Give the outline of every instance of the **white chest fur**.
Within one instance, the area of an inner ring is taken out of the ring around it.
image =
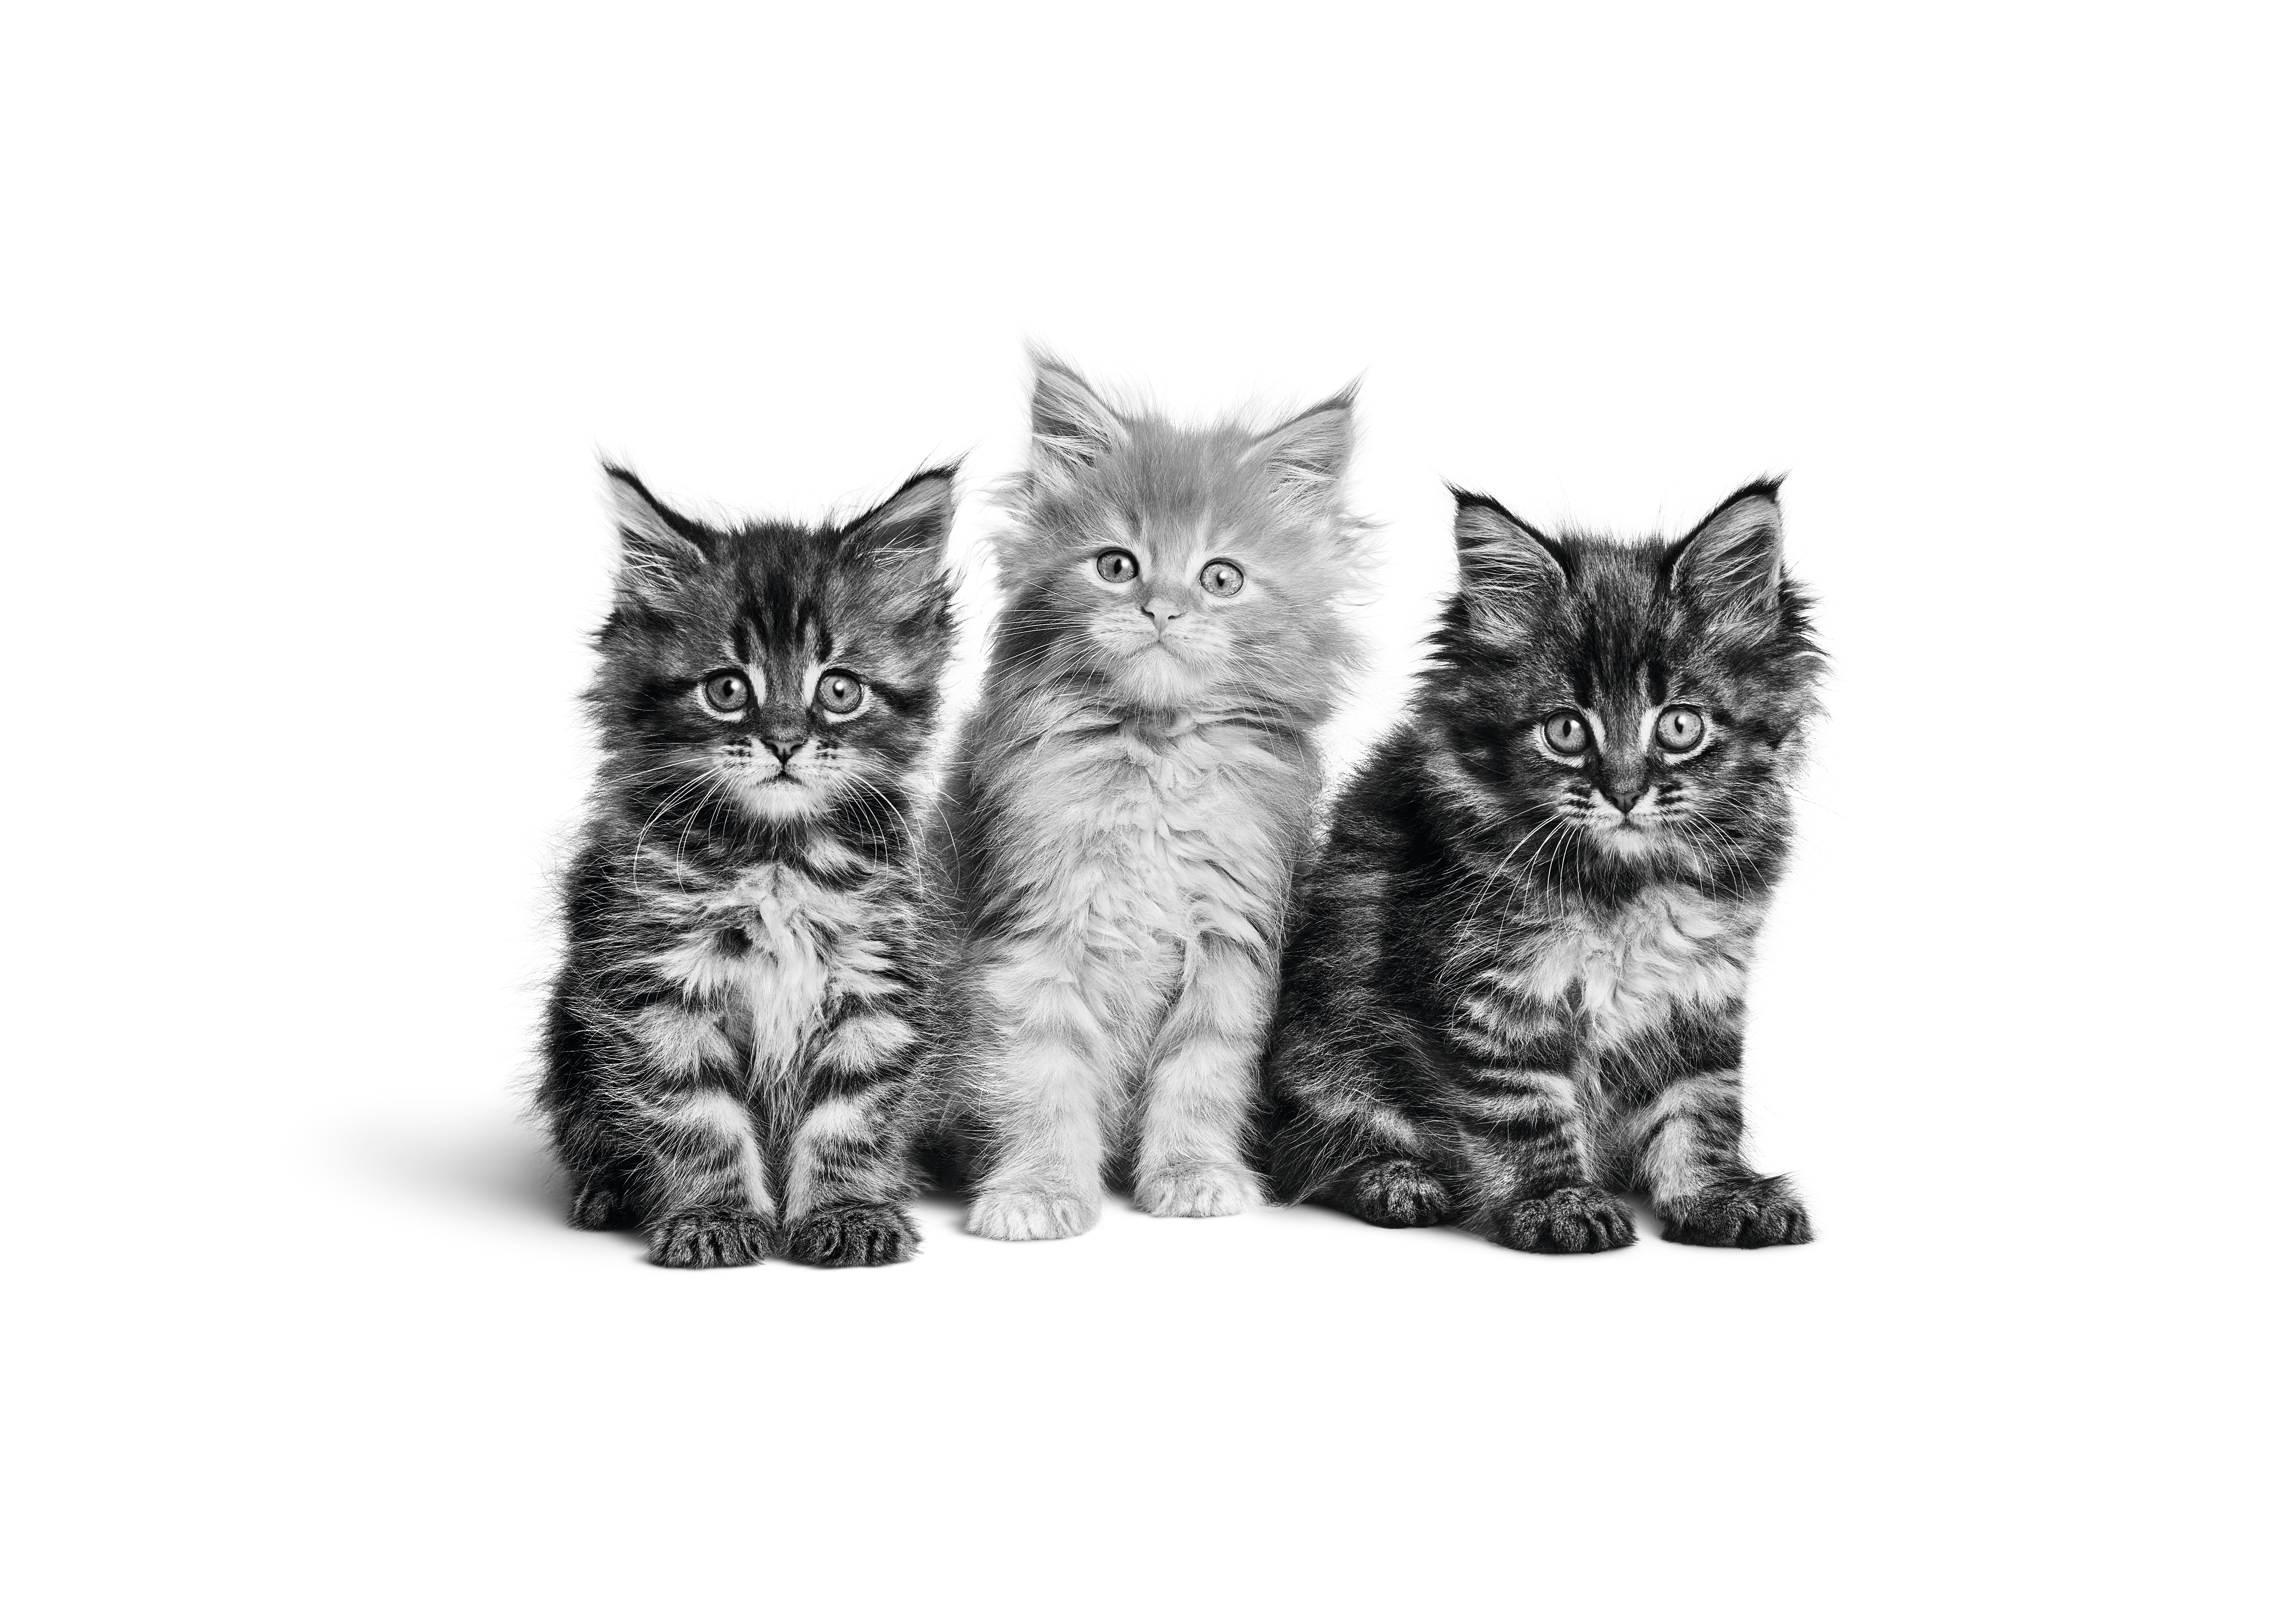
[[[1615,908],[1575,910],[1538,938],[1519,971],[1522,988],[1543,1001],[1573,1009],[1587,1021],[1588,1037],[1599,1045],[1627,1042],[1680,1006],[1719,1007],[1742,995],[1745,978],[1746,923],[1711,900],[1682,888],[1659,886]]]
[[[873,887],[837,888],[789,865],[775,864],[750,869],[721,890],[676,898],[682,929],[676,944],[656,958],[657,971],[693,997],[716,1005],[732,1024],[746,1027],[754,1072],[774,1073],[796,1062],[833,1005],[845,997],[890,992],[890,953],[876,925]]]
[[[1295,801],[1304,809],[1309,788],[1300,768],[1271,753],[1250,730],[1206,728],[1148,738],[1128,729],[1097,740],[1062,762],[1038,767],[1023,803],[1042,861],[1035,866],[1048,892],[1038,913],[1047,923],[1065,919],[1086,927],[1104,953],[1120,957],[1156,953],[1208,933],[1249,941],[1266,934],[1286,878],[1285,859],[1291,833],[1283,808]]]

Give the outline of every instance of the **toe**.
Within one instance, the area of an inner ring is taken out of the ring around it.
[[[699,1212],[673,1216],[656,1229],[649,1256],[652,1262],[667,1267],[703,1268],[747,1266],[761,1259],[766,1254],[764,1221],[755,1214]]]
[[[1152,1217],[1203,1217],[1229,1216],[1242,1211],[1255,1201],[1258,1193],[1250,1175],[1240,1169],[1216,1169],[1145,1177],[1136,1184],[1136,1204]]]
[[[988,1193],[977,1200],[965,1225],[972,1234],[1004,1241],[1021,1241],[1062,1238],[1078,1234],[1090,1226],[1095,1215],[1086,1203],[1073,1199],[1030,1193]]]

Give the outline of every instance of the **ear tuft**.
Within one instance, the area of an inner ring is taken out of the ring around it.
[[[1784,570],[1780,480],[1773,477],[1750,483],[1719,504],[1673,550],[1669,583],[1677,591],[1702,604],[1718,625],[1768,626],[1778,613]]]
[[[898,611],[907,617],[944,609],[951,591],[944,570],[946,546],[956,509],[955,464],[924,470],[910,477],[890,497],[854,521],[844,531],[849,540],[861,548],[896,597]]]
[[[1546,619],[1570,583],[1570,558],[1561,547],[1487,495],[1450,487],[1456,506],[1454,527],[1460,578],[1455,600],[1460,625],[1477,641],[1501,646],[1520,643]]]
[[[1450,487],[1456,506],[1454,529],[1460,571],[1460,595],[1472,616],[1516,622],[1526,613],[1534,614],[1566,589],[1570,580],[1570,560],[1561,547],[1489,496]]]
[[[604,465],[609,496],[621,543],[618,592],[640,603],[658,606],[709,558],[706,532],[660,502],[632,472],[609,463]]]
[[[955,464],[923,470],[906,480],[891,496],[847,526],[848,533],[874,549],[891,551],[925,550],[938,556],[945,544],[955,513]]]
[[[1354,383],[1253,441],[1249,455],[1258,458],[1269,473],[1280,499],[1322,509],[1335,503],[1354,448]]]
[[[1067,480],[1103,459],[1124,439],[1127,432],[1121,417],[1090,387],[1075,369],[1048,352],[1031,349],[1030,358],[1037,373],[1031,403],[1031,463],[1034,472],[1055,479]]]

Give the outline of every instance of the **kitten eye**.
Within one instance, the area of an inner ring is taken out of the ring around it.
[[[1590,735],[1585,721],[1575,712],[1559,711],[1547,717],[1541,725],[1543,734],[1548,746],[1560,755],[1575,756],[1583,753],[1588,745]]]
[[[1101,578],[1114,583],[1128,582],[1138,577],[1139,570],[1135,555],[1122,549],[1111,548],[1100,552],[1095,560],[1095,568]]]
[[[823,675],[816,686],[816,700],[824,710],[833,715],[849,715],[860,708],[865,691],[860,680],[846,672],[832,671]]]
[[[1663,710],[1657,720],[1655,733],[1661,748],[1672,751],[1682,751],[1694,748],[1704,736],[1707,728],[1700,712],[1687,707],[1673,706]]]
[[[721,671],[703,679],[702,691],[703,701],[710,709],[722,712],[737,712],[744,709],[750,705],[750,691],[747,678],[738,672]]]
[[[1200,573],[1200,583],[1208,593],[1223,597],[1234,595],[1241,589],[1244,578],[1240,567],[1226,561],[1215,561],[1207,564]]]

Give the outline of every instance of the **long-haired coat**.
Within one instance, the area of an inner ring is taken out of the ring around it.
[[[1352,442],[1351,398],[1344,392],[1270,430],[1230,422],[1198,429],[1113,407],[1066,365],[1038,357],[1030,458],[998,550],[1005,597],[981,702],[961,740],[949,811],[967,949],[957,997],[967,1025],[952,1062],[958,1104],[976,1137],[972,1232],[1010,1241],[1076,1235],[1096,1220],[1104,1177],[1129,1183],[1137,1205],[1158,1216],[1218,1216],[1243,1210],[1259,1194],[1244,1151],[1293,874],[1307,842],[1321,771],[1312,736],[1355,650],[1338,605],[1355,579],[1360,525],[1345,512],[1341,490]]]

